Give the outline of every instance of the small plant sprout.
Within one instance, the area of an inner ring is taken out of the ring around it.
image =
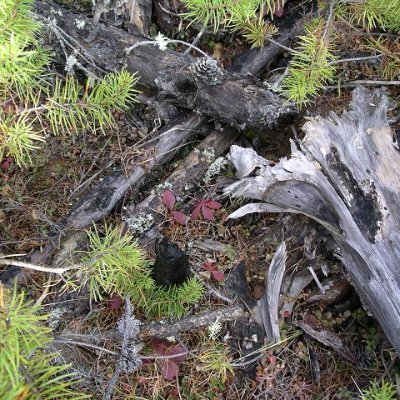
[[[283,2],[279,0],[244,0],[240,1],[232,0],[183,0],[188,11],[182,15],[191,21],[189,25],[196,23],[206,26],[212,26],[216,33],[220,26],[231,29],[233,31],[241,31],[246,39],[254,46],[263,46],[266,36],[274,34],[276,30],[272,25],[264,21],[264,14],[268,14],[272,17],[275,11],[280,9]]]
[[[380,383],[375,379],[368,388],[362,392],[362,400],[395,400],[397,397],[397,391],[394,385],[389,381],[383,379]]]
[[[223,383],[225,383],[230,375],[234,375],[234,370],[230,362],[231,356],[230,352],[228,347],[214,341],[206,341],[205,343],[204,350],[199,354],[198,359],[200,363],[200,369],[210,374],[210,379],[213,378],[217,379]]]
[[[54,76],[54,84],[51,88],[47,65],[51,62],[50,52],[44,49],[37,38],[41,25],[33,16],[34,0],[7,0],[0,2],[0,119],[0,162],[4,157],[11,156],[18,167],[33,163],[30,154],[45,140],[42,132],[50,132],[55,135],[59,133],[74,133],[87,130],[95,133],[115,124],[114,111],[124,111],[135,99],[137,92],[134,87],[138,79],[135,75],[125,71],[112,73],[96,81],[91,78],[82,86],[75,77],[69,75],[66,79]],[[81,66],[74,52],[66,60],[65,71],[71,72],[76,65]],[[76,20],[76,25],[82,27],[82,21]]]
[[[202,283],[195,278],[189,279],[181,285],[166,288],[156,285],[152,277],[152,270],[143,250],[139,248],[131,235],[122,234],[119,230],[106,225],[102,234],[97,228],[87,231],[90,249],[83,254],[83,266],[73,275],[67,278],[66,286],[78,290],[86,286],[89,290],[90,298],[95,301],[101,301],[107,296],[117,296],[121,297],[128,296],[134,306],[138,308],[149,316],[164,317],[181,317],[188,311],[190,306],[195,303],[202,297],[204,290]]]
[[[221,332],[222,330],[222,324],[219,322],[220,318],[218,317],[212,324],[208,326],[208,336],[210,340],[215,340]]]
[[[293,53],[293,57],[290,62],[287,76],[283,79],[280,90],[290,101],[294,101],[298,107],[311,103],[315,98],[326,82],[333,78],[335,71],[335,67],[331,62],[336,58],[333,53],[335,47],[333,41],[327,33],[329,30],[324,20],[320,18],[316,18],[309,23],[305,25],[305,35],[299,37],[299,43],[298,47]]]
[[[88,285],[91,300],[98,301],[103,300],[105,294],[109,295],[116,294],[122,297],[129,293],[132,294],[132,301],[136,303],[141,299],[143,292],[152,288],[153,282],[144,251],[139,248],[137,244],[130,235],[123,235],[116,229],[106,225],[102,235],[96,227],[87,233],[89,240],[90,250],[86,252],[83,258],[83,263],[84,267],[79,271],[79,276],[75,276],[75,280],[79,280],[79,288]],[[132,292],[135,287],[136,292]]]
[[[34,400],[67,399],[85,399],[90,397],[76,392],[73,388],[78,382],[74,374],[68,371],[71,366],[66,364],[62,365],[56,362],[60,355],[50,350],[48,345],[52,342],[51,329],[43,324],[47,318],[43,313],[41,306],[35,305],[30,301],[26,301],[23,293],[19,293],[15,286],[13,291],[9,290],[0,284],[0,342],[1,346],[0,359],[0,399],[5,400],[25,399]]]

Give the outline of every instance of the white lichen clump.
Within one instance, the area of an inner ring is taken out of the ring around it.
[[[218,157],[210,166],[206,172],[204,179],[204,181],[206,184],[215,176],[221,173],[224,167],[225,168],[228,163],[225,157]]]
[[[219,321],[220,318],[217,318],[212,324],[208,326],[208,333],[209,339],[214,340],[216,339],[222,330],[222,325]]]
[[[77,65],[77,58],[73,55],[69,55],[69,56],[66,61],[65,68],[64,68],[66,72],[70,72],[72,71],[74,66]]]
[[[132,234],[136,235],[140,235],[144,233],[146,231],[151,228],[154,222],[154,217],[150,214],[143,213],[139,213],[132,216],[128,217],[124,219],[128,227]]]
[[[202,158],[208,163],[212,163],[215,159],[215,152],[213,148],[209,147],[210,148],[207,148],[202,151],[198,150],[200,149],[195,149],[195,154],[199,155]]]
[[[172,183],[168,182],[164,182],[156,186],[155,187],[151,192],[156,195],[160,196],[166,190],[171,190],[172,188]]]
[[[66,309],[64,308],[54,308],[56,309],[52,309],[48,315],[47,323],[49,327],[53,330],[54,330],[59,326],[62,315],[66,312]]]
[[[76,27],[79,29],[83,29],[84,28],[86,24],[85,20],[76,19],[74,22]]]
[[[164,35],[163,35],[160,31],[156,37],[154,38],[156,46],[162,51],[165,51],[167,48],[167,46],[170,41],[170,39]]]

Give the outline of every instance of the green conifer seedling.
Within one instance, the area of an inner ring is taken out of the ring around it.
[[[48,316],[41,314],[41,307],[34,304],[30,301],[26,301],[23,293],[18,293],[17,289],[10,291],[0,284],[0,399],[5,400],[25,399],[34,400],[67,399],[72,399],[76,400],[89,398],[89,396],[77,392],[73,389],[77,382],[75,374],[69,371],[70,365],[56,363],[60,355],[48,349],[52,340],[51,329],[43,325]]]
[[[68,279],[66,283],[71,288],[79,289],[87,285],[92,300],[98,301],[103,299],[105,295],[117,294],[122,297],[128,295],[132,303],[150,317],[181,317],[188,311],[189,307],[200,299],[204,290],[203,285],[195,278],[191,278],[181,285],[168,288],[157,286],[151,276],[152,270],[149,262],[146,258],[144,252],[129,234],[124,235],[117,229],[105,225],[103,234],[96,228],[87,232],[89,239],[89,250],[83,255],[83,267],[73,276]]]

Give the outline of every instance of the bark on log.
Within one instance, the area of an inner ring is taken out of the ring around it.
[[[52,2],[36,1],[36,11],[42,20],[49,17],[51,29],[57,32],[54,42],[55,47],[60,37],[66,37],[65,47],[70,49],[78,59],[83,55],[107,71],[120,70],[124,65],[130,72],[138,72],[140,76],[140,84],[158,91],[160,97],[172,99],[178,105],[212,117],[240,129],[254,129],[262,131],[275,124],[279,118],[294,112],[293,108],[279,95],[253,83],[250,79],[235,76],[209,63],[210,59],[198,59],[169,50],[163,51],[154,45],[138,46],[127,56],[126,49],[139,44],[146,39],[100,23],[94,27],[92,21],[81,14],[71,11]],[[80,20],[79,29],[76,20]],[[75,41],[71,48],[71,39]],[[60,11],[60,16],[54,10]]]
[[[329,118],[317,118],[305,124],[306,135],[299,149],[292,142],[292,157],[272,167],[265,162],[260,163],[256,176],[243,178],[226,189],[226,194],[262,200],[264,202],[245,206],[233,213],[230,218],[238,217],[250,212],[288,212],[305,214],[323,225],[331,234],[335,243],[335,253],[342,262],[362,299],[379,322],[393,346],[400,354],[400,234],[399,230],[400,212],[400,183],[398,176],[400,165],[400,154],[392,144],[392,132],[386,121],[387,99],[381,92],[358,88],[354,91],[350,110],[339,117],[333,113]],[[247,156],[246,150],[230,152],[233,162]]]

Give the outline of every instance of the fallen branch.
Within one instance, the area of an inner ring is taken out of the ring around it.
[[[70,50],[76,59],[80,59],[81,56],[107,71],[120,70],[123,65],[131,72],[139,72],[140,84],[157,91],[161,98],[174,98],[174,103],[180,106],[212,117],[240,129],[254,129],[263,131],[277,123],[278,119],[295,111],[281,96],[260,86],[255,85],[250,79],[233,75],[226,71],[222,71],[211,58],[194,59],[193,57],[154,46],[138,46],[143,40],[143,37],[133,35],[117,28],[100,23],[94,27],[93,21],[81,14],[66,9],[51,1],[36,1],[37,16],[46,23],[56,34],[56,40],[50,43],[57,48],[59,40],[65,40],[64,47]],[[125,50],[137,46],[129,55]],[[80,27],[77,27],[76,20],[80,20]],[[86,64],[82,59],[81,65]]]

